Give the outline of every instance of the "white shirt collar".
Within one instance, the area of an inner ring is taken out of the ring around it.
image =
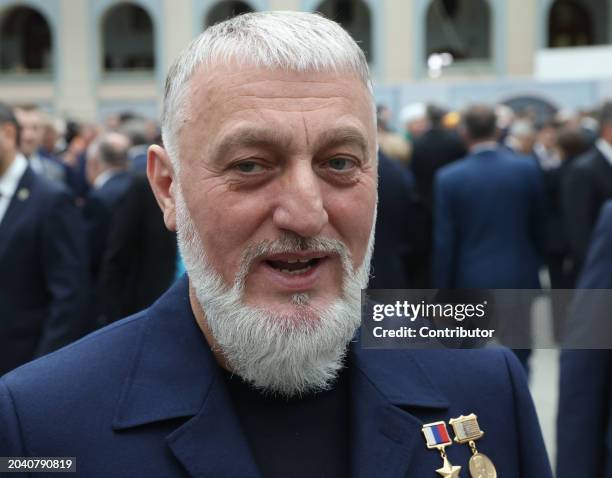
[[[536,158],[540,165],[543,170],[549,170],[557,168],[561,165],[561,159],[559,155],[556,151],[547,149],[542,143],[536,142],[533,147]]]
[[[475,154],[486,151],[495,151],[497,150],[499,146],[497,142],[493,141],[484,141],[486,142],[481,142],[476,144],[470,148],[470,154]]]
[[[610,164],[612,167],[612,145],[606,141],[602,138],[599,138],[596,142],[596,146],[601,153]]]
[[[28,162],[22,154],[18,153],[9,167],[6,171],[0,178],[0,195],[4,198],[12,198],[24,173],[28,166]]]
[[[103,187],[111,178],[120,172],[120,170],[114,169],[108,169],[103,172],[97,176],[98,177],[94,180],[93,187],[95,189],[99,189]]]

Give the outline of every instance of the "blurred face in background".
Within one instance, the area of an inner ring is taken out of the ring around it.
[[[551,150],[556,147],[557,131],[553,126],[545,126],[538,131],[537,138],[537,142],[545,147],[546,149]]]
[[[51,153],[55,151],[57,142],[58,142],[60,136],[59,132],[56,128],[52,123],[48,123],[44,125],[43,132],[43,136],[41,146],[47,151]]]
[[[25,155],[29,157],[37,151],[42,144],[44,132],[43,118],[40,112],[36,110],[31,110],[21,109],[17,108],[15,112],[16,117],[20,125],[21,129],[19,149]]]

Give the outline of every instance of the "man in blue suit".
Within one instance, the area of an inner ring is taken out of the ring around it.
[[[471,152],[465,159],[442,168],[436,176],[434,222],[434,286],[441,288],[539,288],[538,270],[541,263],[540,254],[545,235],[545,215],[543,190],[539,171],[533,162],[499,148],[495,140],[496,127],[494,110],[486,106],[475,106],[467,110],[463,118],[463,130]]]
[[[87,291],[86,256],[81,219],[72,199],[63,187],[47,180],[32,171],[23,155],[17,152],[19,127],[11,110],[5,104],[0,105],[0,372],[4,373],[32,359],[61,347],[79,336],[85,295]]]
[[[536,289],[540,287],[538,274],[545,235],[545,213],[543,188],[540,173],[535,163],[499,147],[496,141],[496,115],[491,107],[477,105],[468,109],[463,116],[462,128],[470,153],[466,158],[440,169],[435,179],[433,285],[437,288]],[[531,293],[519,294],[509,302],[505,295],[498,296],[497,333],[502,342],[515,347],[518,355],[526,369],[529,356],[530,336],[529,318],[532,299]]]
[[[177,60],[168,76],[163,118],[164,147],[149,147],[148,174],[167,227],[176,231],[188,274],[149,309],[109,326],[47,358],[28,365],[0,379],[0,455],[76,455],[77,469],[83,476],[302,477],[324,476],[405,477],[457,476],[457,469],[442,465],[439,453],[427,449],[421,431],[422,424],[476,412],[487,435],[478,442],[506,477],[551,477],[550,470],[524,376],[515,360],[505,351],[367,351],[352,341],[360,324],[360,289],[368,283],[376,203],[376,127],[367,62],[360,48],[340,26],[314,14],[298,12],[260,12],[237,17],[206,29]],[[448,459],[465,467],[471,454],[468,445],[448,447]]]
[[[609,348],[612,338],[610,334],[610,321],[612,278],[612,201],[607,201],[602,207],[579,281],[567,329],[568,333],[567,345],[571,347],[598,346],[600,350],[586,350],[568,349],[561,352],[561,369],[560,392],[557,426],[557,477],[562,478],[612,477],[612,352]]]

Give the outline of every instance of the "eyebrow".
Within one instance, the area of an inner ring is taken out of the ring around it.
[[[319,151],[325,149],[329,149],[340,146],[349,145],[356,146],[367,160],[368,156],[368,142],[362,131],[353,126],[339,126],[341,127],[332,128],[326,131],[317,139],[317,143],[315,145],[315,150]]]
[[[266,128],[240,127],[232,131],[219,141],[214,150],[213,159],[213,163],[219,163],[234,150],[247,147],[258,147],[268,149],[274,149],[278,150],[287,149],[291,143],[291,139],[281,134],[277,131]]]
[[[248,126],[236,128],[219,141],[214,150],[212,162],[218,164],[232,152],[237,149],[251,147],[282,151],[290,149],[293,139],[274,129]],[[360,130],[353,126],[340,126],[325,131],[317,139],[313,149],[319,151],[345,145],[352,145],[357,147],[366,159],[368,155],[368,141]]]

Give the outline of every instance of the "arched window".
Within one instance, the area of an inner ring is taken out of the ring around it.
[[[155,65],[154,54],[154,31],[151,16],[142,8],[134,4],[122,3],[113,7],[104,15],[102,25],[103,51],[103,70],[109,72],[144,71],[152,71]]]
[[[548,46],[552,48],[561,47],[587,46],[606,43],[610,40],[608,20],[609,8],[607,0],[556,0],[550,8],[548,20]]]
[[[247,3],[240,1],[221,1],[212,8],[210,10],[206,16],[205,24],[205,28],[225,20],[244,13],[252,12],[253,10]]]
[[[37,11],[31,8],[19,6],[9,9],[0,18],[0,71],[6,73],[35,73],[50,72],[52,64],[52,46],[50,28],[44,17]]]
[[[450,63],[472,60],[487,61],[491,59],[491,13],[489,4],[487,0],[433,0],[428,7],[426,19],[426,58],[429,64],[433,60],[439,60],[444,67]]]
[[[559,109],[547,99],[535,96],[516,96],[503,101],[503,104],[510,107],[515,113],[515,114],[531,116],[536,124],[544,124],[552,120]]]
[[[372,40],[372,26],[371,13],[367,4],[361,0],[324,0],[315,10],[330,19],[340,23],[343,27],[361,47],[364,52],[369,63],[373,61]]]

